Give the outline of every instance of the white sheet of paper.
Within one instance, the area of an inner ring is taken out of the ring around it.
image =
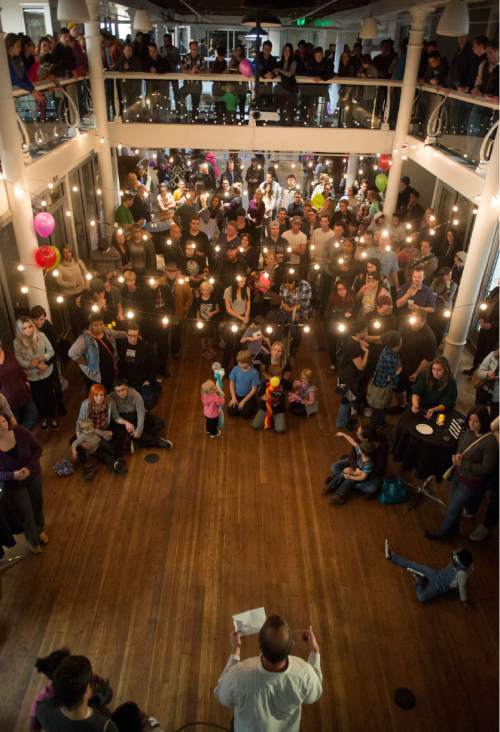
[[[242,636],[245,636],[258,634],[266,619],[266,615],[264,607],[260,607],[237,614],[232,616],[235,628],[236,631],[240,632]]]

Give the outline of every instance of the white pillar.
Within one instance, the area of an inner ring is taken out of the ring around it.
[[[348,161],[346,173],[347,176],[346,181],[346,188],[353,185],[355,180],[358,178],[359,160],[359,156],[355,154],[349,154]]]
[[[492,245],[497,248],[496,229],[498,223],[499,209],[495,204],[497,200],[499,187],[499,141],[497,136],[494,144],[477,213],[468,248],[467,257],[451,319],[449,332],[445,340],[444,354],[449,360],[453,374],[457,371],[461,355],[466,342],[476,307],[481,285],[483,280],[485,264],[488,260]]]
[[[401,146],[406,143],[413,105],[424,36],[426,26],[425,22],[429,13],[429,9],[416,7],[411,9],[411,26],[404,74],[399,104],[396,127],[393,144],[393,149],[399,152],[392,155],[392,162],[384,202],[384,212],[386,216],[391,215],[396,210],[396,206],[403,163],[401,153]]]
[[[96,134],[98,141],[97,150],[101,180],[101,184],[106,228],[110,233],[114,220],[114,211],[117,204],[117,189],[113,177],[113,169],[108,132],[107,111],[101,50],[101,38],[99,30],[98,0],[86,0],[89,11],[90,21],[85,23],[85,33],[92,98],[96,129]]]
[[[10,77],[5,41],[5,34],[0,30],[0,155],[13,224],[14,233],[21,263],[25,266],[23,280],[28,289],[27,297],[30,306],[39,305],[43,306],[50,317],[50,310],[43,272],[35,263],[34,254],[39,245],[33,226],[33,213],[27,180],[19,130]],[[11,273],[6,272],[8,279]]]

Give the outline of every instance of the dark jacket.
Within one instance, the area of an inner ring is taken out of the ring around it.
[[[447,84],[449,88],[456,89],[459,87],[464,87],[470,90],[473,88],[477,71],[477,66],[471,44],[468,41],[463,48],[457,50],[451,62],[449,70]]]
[[[0,451],[0,481],[4,481],[8,483],[12,482],[12,487],[18,483],[14,478],[14,472],[24,467],[28,468],[33,476],[41,474],[40,457],[42,449],[38,441],[30,431],[21,426],[17,425],[13,427],[16,441],[17,454],[13,455]]]

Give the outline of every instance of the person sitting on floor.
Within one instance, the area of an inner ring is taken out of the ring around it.
[[[72,457],[75,462],[79,461],[82,466],[85,480],[91,481],[95,476],[99,466],[94,463],[90,462],[89,457],[94,454],[106,452],[107,459],[112,463],[114,462],[114,450],[111,444],[107,445],[107,441],[111,440],[114,433],[110,430],[102,430],[94,427],[93,421],[90,419],[79,420],[77,437],[71,444],[71,449]]]
[[[255,396],[260,383],[260,378],[258,372],[252,365],[252,356],[248,350],[243,350],[238,352],[236,357],[237,365],[233,367],[229,375],[229,385],[231,398],[228,405],[228,414],[231,416],[242,416],[245,418],[251,418],[255,411]]]
[[[374,496],[381,486],[386,468],[389,447],[386,439],[370,425],[360,425],[356,431],[356,441],[344,433],[337,433],[337,436],[342,436],[353,446],[350,456],[345,456],[331,466],[330,473],[325,482],[326,483],[325,494],[335,492],[332,502],[339,505],[343,503],[350,489],[358,490],[367,498]],[[360,452],[365,452],[364,457],[360,460]]]
[[[466,588],[469,573],[472,568],[472,556],[469,551],[462,549],[456,549],[452,555],[452,561],[446,567],[436,570],[429,567],[412,561],[398,555],[390,548],[387,538],[385,544],[385,558],[408,570],[414,580],[417,599],[423,603],[428,602],[458,587],[460,600],[464,604],[468,602]]]
[[[158,447],[168,449],[173,448],[173,443],[159,434],[165,425],[164,420],[145,409],[144,401],[139,393],[129,385],[125,379],[120,378],[115,381],[114,390],[110,396],[115,422],[123,427],[131,442],[131,448],[133,452],[135,441],[141,447]]]
[[[318,403],[318,390],[312,380],[312,373],[311,369],[303,369],[300,375],[300,379],[293,381],[292,389],[288,396],[289,408],[292,413],[298,416],[310,416],[317,413],[319,408]]]
[[[286,404],[285,395],[285,390],[281,380],[281,370],[279,366],[271,364],[268,368],[265,381],[261,384],[259,392],[259,405],[258,410],[252,422],[252,427],[257,430],[262,428],[263,426],[267,429],[274,428],[275,433],[282,433],[286,432],[286,421],[285,408]]]

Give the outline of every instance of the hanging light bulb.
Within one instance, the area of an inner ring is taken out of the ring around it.
[[[58,270],[57,269],[53,269],[55,270],[52,270],[52,276],[56,278],[59,277],[59,273],[60,274]]]
[[[203,329],[204,325],[204,323],[200,320],[198,320],[196,324],[196,326],[199,330]]]
[[[309,333],[310,331],[310,327],[309,325],[305,325],[303,328],[304,333]]]
[[[488,306],[487,303],[483,302],[479,305],[479,309],[482,311],[486,311]]]
[[[337,326],[337,328],[338,332],[343,333],[346,331],[346,325],[343,323],[339,323]]]
[[[452,313],[451,314],[451,310],[447,309],[443,312],[444,317],[446,318],[450,318]]]
[[[164,325],[165,326],[169,324],[169,318],[166,316],[165,315],[162,319],[162,325]]]
[[[103,195],[102,194],[102,190],[99,188],[96,189],[96,194],[99,196]]]
[[[134,311],[130,310],[129,309],[126,313],[126,317],[129,319],[133,319],[134,317]]]
[[[454,37],[465,36],[469,34],[469,12],[467,4],[464,0],[451,0],[445,5],[436,29],[436,33],[443,36]]]
[[[435,234],[436,233],[434,228],[431,228],[429,231],[430,236],[434,236]]]
[[[27,286],[23,285],[25,286],[21,286],[20,291],[23,294],[27,294],[29,290]]]
[[[458,226],[459,224],[459,220],[454,218],[452,222],[453,226]]]
[[[62,295],[58,295],[56,298],[56,302],[59,304],[62,304],[64,301],[64,297]]]
[[[315,265],[314,263],[314,269],[316,270],[320,270],[320,265],[316,263]]]
[[[272,334],[273,330],[272,326],[268,325],[265,329],[265,332],[268,334]]]
[[[19,264],[17,267],[17,269],[19,272],[23,272],[25,269],[25,268],[23,264]]]
[[[88,281],[92,280],[93,276],[91,273],[87,272],[85,275],[86,280]]]

